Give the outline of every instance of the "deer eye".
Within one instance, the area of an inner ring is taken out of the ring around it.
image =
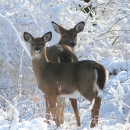
[[[41,46],[43,46],[43,43],[41,43]]]
[[[65,35],[62,37],[66,38],[69,36]]]
[[[74,34],[73,36],[76,37],[78,35]]]

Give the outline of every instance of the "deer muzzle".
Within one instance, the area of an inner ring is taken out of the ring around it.
[[[70,45],[68,46],[73,47],[77,44],[73,41],[68,44]]]
[[[41,52],[40,51],[40,48],[38,47],[33,50],[37,53]]]

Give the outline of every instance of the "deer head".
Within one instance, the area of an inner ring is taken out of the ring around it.
[[[71,47],[71,48],[75,48],[74,47],[77,43],[77,34],[82,31],[83,31],[85,23],[83,21],[78,23],[78,24],[75,25],[75,27],[68,30],[63,27],[60,25],[59,25],[56,23],[52,21],[52,25],[55,31],[61,35],[61,39],[59,43],[60,44],[65,44]]]
[[[32,58],[35,56],[41,56],[39,55],[43,53],[43,50],[45,46],[46,42],[50,41],[52,37],[52,33],[50,32],[49,32],[45,34],[41,37],[35,38],[30,34],[26,32],[24,32],[23,36],[25,41],[30,43],[30,51]]]

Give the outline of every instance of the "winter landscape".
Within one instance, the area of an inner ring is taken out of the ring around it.
[[[52,130],[56,129],[53,121],[48,125],[45,120],[46,113],[45,112],[46,108],[44,95],[38,88],[36,80],[32,69],[31,58],[29,50],[29,44],[23,40],[23,32],[30,32],[34,37],[43,36],[46,32],[51,31],[53,35],[51,41],[47,43],[47,47],[59,43],[60,35],[54,31],[51,21],[53,21],[61,25],[67,29],[72,28],[79,22],[84,21],[85,25],[84,30],[78,34],[78,42],[74,49],[74,52],[77,56],[79,61],[88,59],[96,61],[103,65],[108,70],[110,75],[109,79],[106,83],[103,93],[100,95],[102,102],[100,110],[99,123],[93,130],[130,130],[130,57],[130,0],[91,0],[88,4],[80,0],[1,0],[0,3],[0,76],[0,130]],[[82,125],[81,127],[77,127],[76,121],[72,107],[68,99],[66,99],[66,103],[64,111],[65,115],[65,123],[57,130],[86,130],[90,129],[91,113],[91,104],[82,97],[78,99],[78,108],[80,115]],[[87,14],[84,9],[90,5],[93,5],[91,10]],[[88,16],[91,12],[92,17]]]

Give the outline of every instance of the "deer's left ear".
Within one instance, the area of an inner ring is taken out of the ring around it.
[[[44,37],[42,37],[45,42],[45,43],[50,41],[52,38],[52,32],[47,32],[47,33],[42,36]]]
[[[81,32],[84,28],[85,22],[83,21],[79,23],[74,27],[77,33]]]

